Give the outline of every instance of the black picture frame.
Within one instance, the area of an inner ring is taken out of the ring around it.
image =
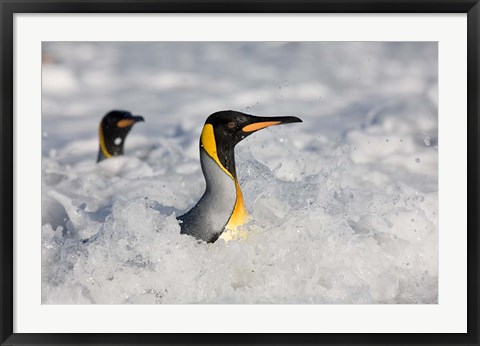
[[[31,1],[15,0],[0,0],[1,30],[1,115],[0,119],[1,137],[0,175],[1,179],[1,200],[0,217],[2,228],[0,233],[1,251],[1,307],[0,340],[2,345],[113,345],[226,344],[359,344],[424,344],[447,345],[479,345],[479,275],[478,198],[479,194],[478,175],[479,136],[480,62],[479,20],[480,14],[479,0],[343,0],[272,0],[230,1],[156,0],[84,1],[48,0]],[[468,93],[468,154],[468,298],[468,332],[464,334],[414,334],[410,333],[398,334],[241,334],[91,334],[29,334],[13,332],[13,264],[13,236],[14,232],[13,207],[14,158],[13,135],[14,114],[13,103],[13,39],[14,35],[13,18],[15,13],[343,13],[467,13],[468,73],[467,83]]]

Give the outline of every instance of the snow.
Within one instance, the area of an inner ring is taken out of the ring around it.
[[[437,43],[422,42],[281,42],[233,43],[185,42],[181,43],[123,42],[44,42],[44,63],[42,73],[42,303],[47,304],[301,303],[438,303],[438,110]],[[243,227],[249,236],[245,239],[207,244],[181,233],[176,217],[189,210],[203,194],[205,184],[199,163],[198,142],[204,119],[215,111],[233,109],[257,115],[294,115],[305,122],[267,128],[245,139],[236,148],[237,171],[251,221]],[[95,164],[98,147],[97,128],[102,115],[113,109],[125,109],[145,117],[145,123],[136,124],[125,141],[125,155]]]

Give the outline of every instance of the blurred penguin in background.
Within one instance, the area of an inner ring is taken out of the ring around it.
[[[119,110],[112,110],[103,117],[99,127],[99,148],[97,162],[103,161],[103,160],[113,156],[119,156],[124,154],[124,143],[127,136],[135,123],[144,121],[143,116],[133,115],[129,111]]]

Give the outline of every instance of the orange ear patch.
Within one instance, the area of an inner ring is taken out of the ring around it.
[[[118,120],[117,125],[116,123],[117,127],[122,128],[128,127],[132,125],[135,121],[132,119],[123,119],[119,121]]]
[[[242,131],[245,132],[252,132],[258,130],[274,125],[280,124],[282,122],[278,121],[270,121],[266,122],[259,122],[248,125],[242,128]]]
[[[235,180],[229,171],[223,166],[218,157],[215,137],[213,127],[211,124],[205,124],[201,136],[201,142],[204,149],[207,153],[217,164],[228,176]]]
[[[106,158],[108,158],[112,156],[108,151],[106,147],[105,142],[102,126],[100,123],[99,130],[99,137],[100,147],[103,154]]]

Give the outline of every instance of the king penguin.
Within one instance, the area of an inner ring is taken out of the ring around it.
[[[124,151],[124,142],[127,135],[135,123],[143,121],[145,119],[141,116],[133,116],[130,112],[121,110],[112,110],[103,117],[99,127],[99,148],[97,162],[99,162],[112,156],[116,156],[123,155]]]
[[[201,168],[206,182],[206,189],[203,195],[196,205],[184,215],[177,217],[181,222],[181,233],[190,235],[198,239],[211,243],[215,242],[226,230],[235,232],[238,227],[248,221],[248,215],[245,209],[242,193],[236,172],[234,151],[235,145],[248,136],[261,129],[271,126],[289,123],[302,122],[299,118],[291,116],[261,117],[230,110],[217,112],[209,116],[204,124],[199,143]]]

